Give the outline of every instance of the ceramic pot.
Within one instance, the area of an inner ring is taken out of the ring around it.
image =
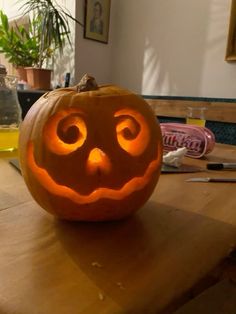
[[[18,67],[16,68],[17,74],[18,76],[20,81],[28,82],[27,81],[27,77],[26,68],[24,67]]]
[[[26,67],[27,77],[27,81],[30,86],[32,89],[45,90],[50,90],[51,88],[51,74],[52,70],[48,69],[37,68],[31,67]]]

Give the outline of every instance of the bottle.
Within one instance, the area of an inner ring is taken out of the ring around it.
[[[17,92],[17,77],[8,75],[5,66],[0,65],[0,152],[12,152],[17,150],[18,144],[19,127],[21,120],[21,109],[18,101]]]

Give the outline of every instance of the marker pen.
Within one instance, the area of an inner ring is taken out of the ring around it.
[[[211,162],[207,164],[207,169],[212,170],[236,170],[236,163],[219,163]]]

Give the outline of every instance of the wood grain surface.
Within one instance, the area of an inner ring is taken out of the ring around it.
[[[7,159],[1,158],[0,164],[0,314],[49,314],[138,313],[161,313],[188,291],[226,257],[236,245],[236,183],[188,183],[184,180],[197,174],[162,174],[153,195],[143,208],[130,218],[120,222],[90,223],[60,221],[47,213],[37,205],[28,192],[21,176],[9,163]],[[206,161],[235,161],[236,147],[218,144],[209,156],[200,160],[185,158],[184,163],[205,167]],[[236,177],[236,171],[212,171],[210,176]],[[201,172],[196,176],[209,176],[208,172]]]
[[[152,108],[157,116],[169,117],[186,118],[188,110],[188,107],[202,107],[207,109],[204,112],[205,119],[211,121],[225,122],[236,123],[236,103],[225,102],[201,101],[186,100],[164,99],[145,99]]]

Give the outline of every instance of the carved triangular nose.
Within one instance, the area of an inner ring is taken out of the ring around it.
[[[110,172],[111,168],[111,163],[107,155],[100,149],[96,147],[97,148],[92,149],[88,157],[87,164],[87,170],[89,174],[93,174],[97,172],[106,173],[106,174]]]

